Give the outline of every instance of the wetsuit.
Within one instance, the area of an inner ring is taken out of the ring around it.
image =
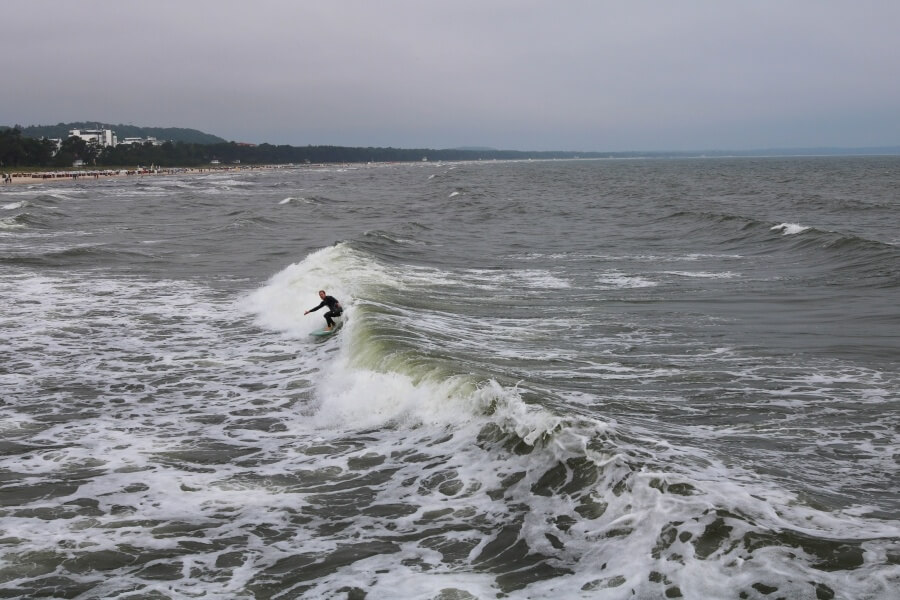
[[[339,301],[332,296],[326,295],[320,304],[314,308],[310,309],[309,312],[314,312],[327,305],[329,309],[329,311],[325,313],[324,317],[328,326],[333,328],[334,324],[333,317],[337,317],[341,315],[343,311]]]

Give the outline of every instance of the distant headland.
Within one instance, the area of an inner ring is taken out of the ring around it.
[[[522,151],[475,147],[445,149],[374,147],[348,147],[328,145],[300,146],[244,143],[231,141],[195,129],[151,127],[93,122],[73,122],[54,125],[0,126],[0,168],[68,168],[74,166],[113,167],[132,167],[136,165],[153,165],[157,167],[195,167],[220,164],[268,165],[291,164],[499,160],[606,158],[611,159],[787,156],[900,155],[900,146],[857,148],[790,148],[784,149],[680,151]]]
[[[86,121],[82,122],[60,123],[54,125],[32,125],[25,127],[20,127],[23,136],[31,138],[65,139],[71,130],[85,130],[100,129],[113,131],[119,139],[134,138],[153,138],[165,141],[204,144],[226,143],[226,139],[194,129],[167,127],[149,127],[120,124],[110,124],[93,121]]]

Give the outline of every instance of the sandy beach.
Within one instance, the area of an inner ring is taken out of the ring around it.
[[[50,182],[80,182],[113,178],[156,176],[214,173],[284,168],[284,166],[268,165],[238,166],[230,166],[195,168],[134,169],[101,169],[32,172],[6,172],[0,171],[0,186],[43,183]]]

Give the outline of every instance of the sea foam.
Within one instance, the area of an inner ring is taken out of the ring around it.
[[[803,226],[798,224],[792,223],[783,223],[771,227],[771,231],[782,231],[784,235],[795,235],[807,231],[811,227]]]

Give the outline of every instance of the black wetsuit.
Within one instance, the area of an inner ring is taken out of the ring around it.
[[[324,317],[328,326],[333,328],[334,324],[333,317],[337,317],[342,314],[343,310],[338,300],[331,296],[326,295],[320,304],[314,308],[310,309],[310,312],[314,312],[327,305],[329,309],[329,311],[325,313]]]

